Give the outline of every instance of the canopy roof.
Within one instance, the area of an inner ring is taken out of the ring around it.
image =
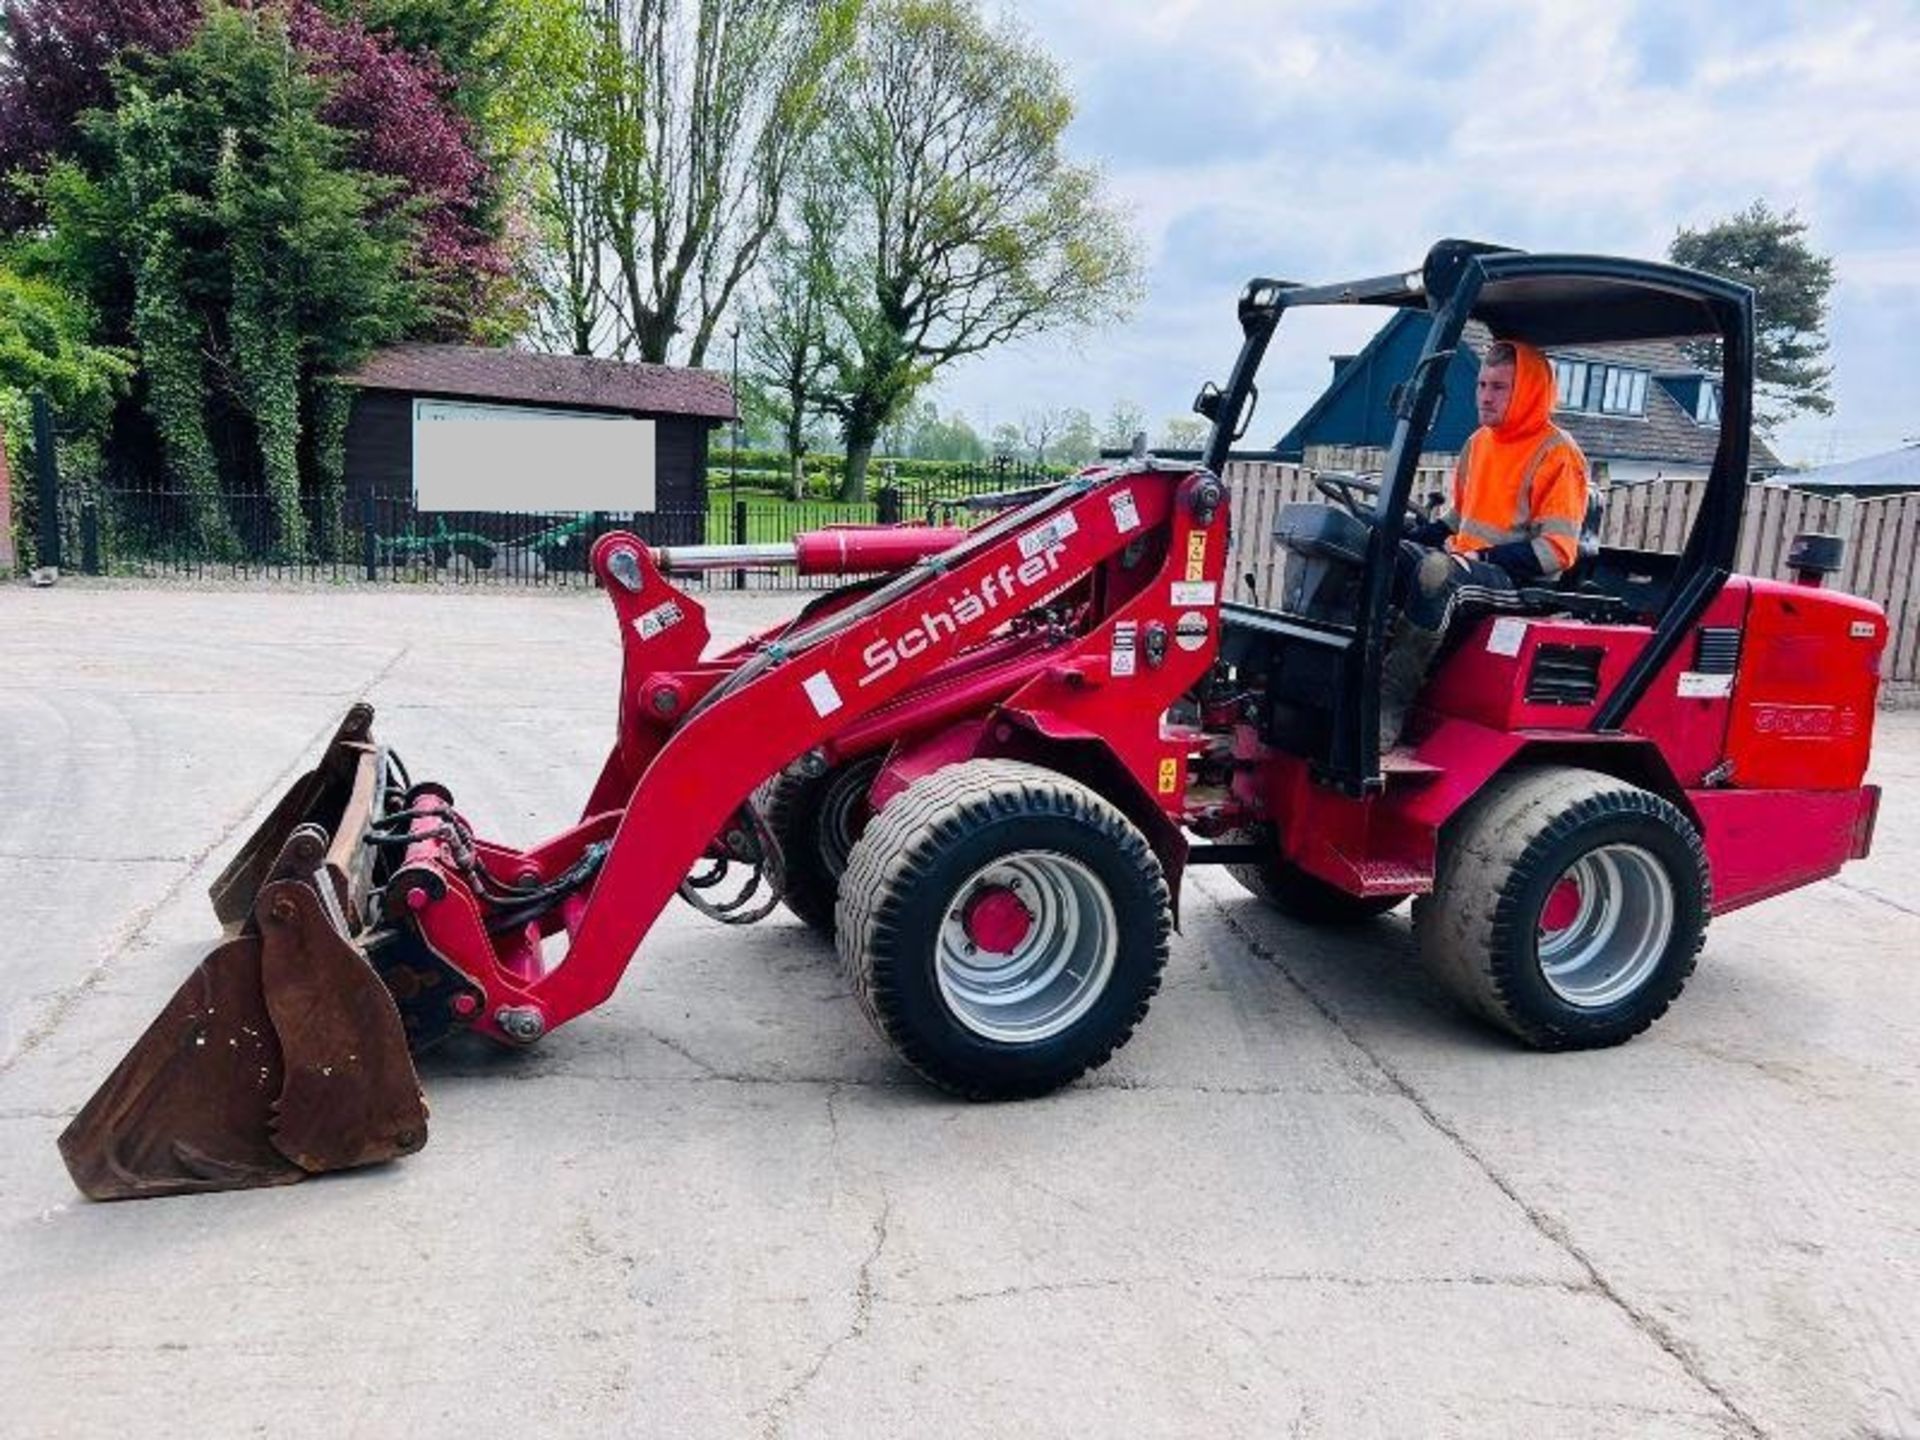
[[[1301,286],[1268,279],[1250,283],[1242,306],[1284,309],[1305,305],[1362,304],[1399,308],[1426,308],[1451,294],[1468,262],[1477,262],[1485,278],[1470,312],[1498,336],[1548,346],[1722,335],[1751,295],[1739,284],[1673,265],[1615,257],[1571,254],[1533,254],[1466,241],[1449,240],[1436,243],[1418,270],[1325,286]]]

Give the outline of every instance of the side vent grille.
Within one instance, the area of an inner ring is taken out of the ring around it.
[[[1552,644],[1541,644],[1536,649],[1528,677],[1525,698],[1529,704],[1587,706],[1595,702],[1598,694],[1600,665],[1605,652],[1601,647]]]
[[[1714,675],[1731,675],[1737,672],[1741,641],[1741,630],[1736,627],[1703,627],[1697,631],[1693,671]]]

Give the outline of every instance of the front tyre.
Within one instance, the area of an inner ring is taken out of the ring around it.
[[[1130,1036],[1157,990],[1170,943],[1170,896],[1158,859],[1142,835],[1120,811],[1087,787],[1042,767],[1014,761],[979,760],[946,767],[912,784],[874,819],[854,846],[839,892],[837,929],[840,959],[871,1022],[915,1071],[944,1089],[972,1100],[1044,1095],[1100,1065]]]
[[[1709,875],[1702,839],[1688,818],[1667,800],[1612,776],[1580,769],[1522,770],[1497,780],[1451,827],[1445,838],[1434,893],[1415,908],[1415,923],[1422,960],[1467,1004],[1533,1047],[1552,1051],[1618,1045],[1650,1027],[1679,995],[1694,967],[1710,911]]]
[[[885,751],[859,758],[814,777],[782,773],[763,792],[762,811],[781,848],[785,871],[782,899],[790,911],[823,936],[832,936],[838,890],[852,847],[868,820],[867,795],[885,760]]]

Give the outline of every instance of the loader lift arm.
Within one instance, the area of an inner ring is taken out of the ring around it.
[[[765,649],[697,698],[647,763],[613,829],[611,851],[596,877],[566,955],[552,970],[529,982],[507,977],[508,1004],[490,1004],[478,1027],[502,1039],[521,1040],[544,1033],[605,1001],[650,927],[759,782],[933,676],[1015,617],[1073,589],[1144,536],[1167,536],[1155,573],[1100,623],[1147,623],[1171,606],[1174,585],[1210,586],[1209,608],[1216,609],[1225,556],[1225,510],[1218,483],[1202,472],[1121,471],[1078,479],[988,523],[957,548],[927,558],[854,606]],[[593,558],[622,619],[628,702],[663,685],[636,620],[664,581],[642,544],[614,534],[599,543]],[[1186,581],[1190,534],[1220,530],[1197,580]],[[1182,690],[1211,662],[1208,653],[1183,654],[1168,678]],[[1103,639],[1061,634],[1060,648],[1076,657],[1107,654]],[[1056,683],[1071,689],[1086,685],[1086,676],[1066,669]],[[498,1018],[501,1009],[519,1009],[509,1033]],[[1112,503],[1121,489],[1131,496],[1130,508]]]
[[[806,757],[914,752],[967,759],[954,738],[996,754],[994,731],[1028,746],[1109,744],[1121,810],[1154,809],[1160,841],[1177,834],[1193,737],[1161,717],[1208,672],[1217,651],[1227,523],[1224,488],[1206,471],[1149,464],[1092,470],[964,532],[913,526],[799,537],[800,563],[831,571],[898,570],[884,582],[855,584],[754,644],[709,657],[702,609],[662,568],[713,558],[653,551],[628,533],[603,536],[591,555],[620,627],[623,667],[615,741],[578,824],[526,850],[483,838],[437,783],[411,783],[372,738],[370,709],[356,706],[313,772],[295,787],[215,884],[213,897],[232,938],[205,961],[61,1138],[70,1171],[89,1196],[114,1198],[273,1183],[413,1152],[426,1142],[426,1111],[407,1059],[464,1027],[511,1046],[530,1043],[605,1001],[676,892],[720,920],[757,919],[779,894],[779,853],[751,798],[763,781]],[[310,956],[328,958],[318,1015],[360,1016],[356,1023],[304,1024],[285,1001]],[[755,883],[773,882],[767,906],[704,898],[730,856],[755,862]]]

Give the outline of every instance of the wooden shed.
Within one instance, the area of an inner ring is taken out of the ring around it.
[[[347,380],[357,389],[345,441],[345,480],[350,504],[369,498],[425,512],[554,511],[660,512],[691,516],[705,511],[709,433],[735,417],[735,398],[726,378],[706,371],[590,357],[438,344],[407,344],[380,351]]]

